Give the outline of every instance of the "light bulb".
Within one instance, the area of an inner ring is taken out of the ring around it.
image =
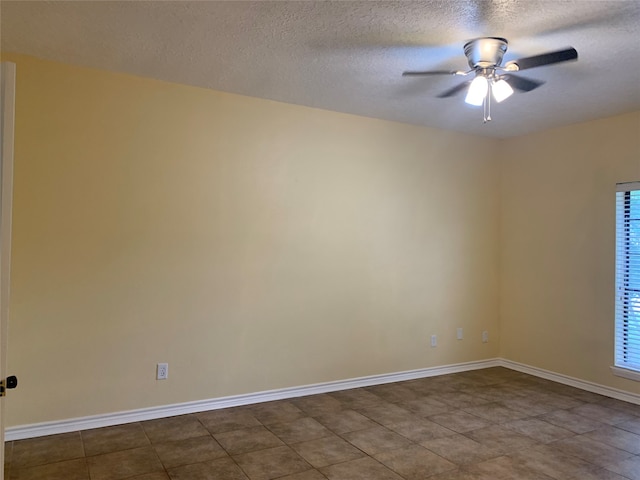
[[[501,79],[493,83],[492,88],[492,92],[494,97],[497,102],[501,102],[513,94],[514,92],[511,86],[505,81],[505,80]]]
[[[477,75],[471,83],[466,97],[465,102],[471,105],[479,106],[482,105],[485,98],[487,94],[488,86],[488,82],[486,78],[481,75]]]

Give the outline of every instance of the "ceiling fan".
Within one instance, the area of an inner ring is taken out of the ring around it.
[[[469,86],[465,102],[472,105],[483,106],[485,123],[491,120],[490,106],[492,95],[497,102],[501,102],[513,94],[514,90],[528,92],[540,86],[545,82],[512,75],[512,73],[528,69],[578,59],[578,52],[572,47],[565,49],[528,57],[508,62],[503,67],[501,64],[509,42],[505,38],[497,37],[482,37],[467,42],[463,47],[471,70],[463,71],[436,70],[432,71],[406,71],[401,74],[405,76],[458,75],[463,76],[475,74],[475,79],[459,84],[437,96],[443,98],[453,96]]]

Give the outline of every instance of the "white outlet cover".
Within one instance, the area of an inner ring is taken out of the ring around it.
[[[462,340],[463,338],[463,328],[457,328],[457,338],[458,340]]]
[[[168,363],[158,363],[157,366],[157,380],[163,380],[168,378]]]
[[[487,331],[483,331],[482,334],[482,341],[483,343],[487,343],[489,339],[489,336]]]
[[[435,335],[431,335],[431,347],[436,347],[437,345],[437,336]]]

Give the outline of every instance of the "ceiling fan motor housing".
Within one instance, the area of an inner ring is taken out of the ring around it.
[[[488,68],[498,66],[502,63],[503,56],[507,49],[508,43],[506,39],[499,37],[484,37],[469,41],[464,46],[464,52],[468,59],[468,62],[471,68]]]

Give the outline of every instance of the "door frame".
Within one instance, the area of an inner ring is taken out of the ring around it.
[[[13,184],[14,139],[15,121],[15,94],[16,64],[8,62],[2,62],[0,66],[0,189],[0,379],[6,379],[7,338],[8,326],[10,282],[11,244],[11,232]],[[4,480],[4,399],[0,399],[0,480]]]

